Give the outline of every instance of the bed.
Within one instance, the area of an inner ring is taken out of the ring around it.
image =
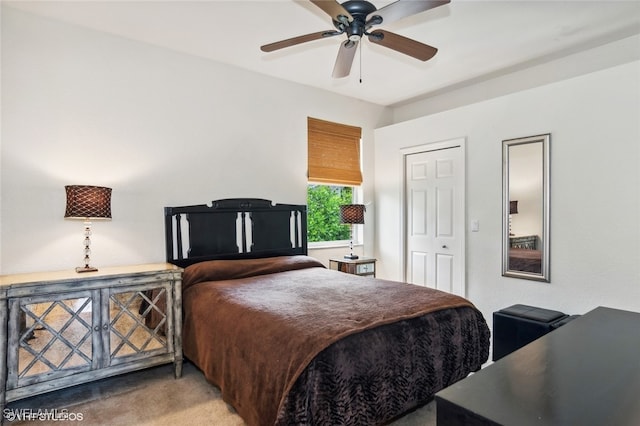
[[[223,397],[249,425],[357,425],[384,424],[430,401],[435,393],[479,369],[488,358],[490,333],[482,314],[467,300],[447,293],[408,284],[347,274],[328,269],[307,253],[306,226],[306,205],[274,204],[261,199],[230,199],[214,201],[211,206],[203,205],[165,208],[165,225],[167,260],[183,268],[183,348],[185,356],[203,372],[208,381],[220,388]]]
[[[528,272],[540,274],[542,273],[542,254],[540,250],[523,248],[509,248],[509,270],[512,271]]]

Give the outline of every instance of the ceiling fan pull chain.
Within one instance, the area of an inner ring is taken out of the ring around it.
[[[359,83],[362,84],[362,43],[360,43],[359,46],[359,57],[360,55],[359,61],[360,75],[359,79]]]

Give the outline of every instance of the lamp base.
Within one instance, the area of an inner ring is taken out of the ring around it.
[[[86,265],[87,266],[81,267],[76,267],[75,269],[77,273],[90,272],[94,272],[99,270],[97,268]]]
[[[350,254],[348,255],[344,255],[345,260],[346,259],[349,259],[354,260],[359,258],[359,256],[354,254]]]

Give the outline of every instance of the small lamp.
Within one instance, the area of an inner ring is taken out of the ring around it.
[[[349,259],[358,259],[358,256],[353,254],[353,224],[364,224],[364,218],[365,206],[361,204],[353,204],[349,205],[340,205],[340,217],[341,223],[350,225],[350,254],[343,257]]]
[[[112,189],[107,187],[80,185],[70,185],[65,187],[66,191],[66,204],[65,219],[79,219],[84,221],[85,228],[84,251],[84,267],[76,267],[76,272],[88,272],[97,271],[97,268],[90,266],[90,250],[91,220],[107,220],[111,219],[111,195]]]
[[[518,214],[518,201],[516,200],[514,201],[510,201],[509,204],[510,209],[509,212],[509,235],[511,236],[515,235],[511,232],[511,215],[514,214]]]

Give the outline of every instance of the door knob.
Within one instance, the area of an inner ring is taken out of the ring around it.
[[[447,245],[443,245],[442,247],[443,249],[447,249],[448,248]]]

